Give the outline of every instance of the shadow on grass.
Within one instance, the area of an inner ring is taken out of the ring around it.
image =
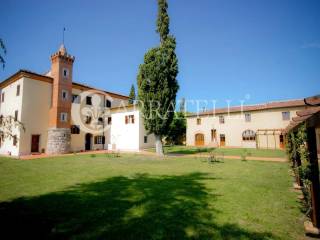
[[[0,221],[3,236],[9,235],[11,239],[19,237],[35,239],[67,239],[71,238],[92,239],[229,239],[254,239],[259,240],[276,239],[271,233],[251,232],[236,225],[216,223],[214,216],[220,212],[212,207],[219,196],[209,194],[202,180],[215,181],[207,175],[199,173],[194,173],[189,175],[152,177],[148,175],[136,175],[131,178],[123,177],[115,177],[94,183],[77,185],[64,191],[33,197],[16,199],[11,202],[4,202],[0,204]]]

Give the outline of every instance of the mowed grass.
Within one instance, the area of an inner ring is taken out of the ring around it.
[[[241,156],[245,152],[251,156],[256,157],[269,157],[284,158],[286,155],[284,150],[278,149],[265,149],[243,148],[215,148],[203,147],[181,146],[165,146],[164,149],[165,153],[170,154],[190,154],[203,153],[211,151],[218,154],[223,154],[227,156]],[[150,148],[146,151],[155,152],[155,148]]]
[[[292,181],[288,173],[289,168],[287,164],[258,161],[225,160],[214,164],[209,164],[198,158],[174,158],[160,159],[156,157],[129,154],[111,158],[103,155],[80,155],[33,160],[17,160],[5,158],[0,158],[0,222],[3,236],[9,235],[11,239],[19,237],[35,239],[179,239],[253,239],[257,240],[278,239],[303,239],[303,232],[297,194],[292,191]]]

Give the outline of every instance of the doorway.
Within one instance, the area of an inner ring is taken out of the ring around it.
[[[92,134],[88,133],[85,135],[85,148],[86,152],[87,150],[91,150]]]
[[[283,149],[284,149],[284,137],[282,134],[279,136],[280,144],[280,148]]]
[[[195,135],[195,145],[198,146],[204,146],[204,134],[199,133]]]
[[[220,147],[221,147],[225,146],[225,142],[226,138],[225,140],[225,134],[220,134]]]
[[[32,135],[31,140],[31,153],[38,153],[39,151],[39,145],[40,135]]]

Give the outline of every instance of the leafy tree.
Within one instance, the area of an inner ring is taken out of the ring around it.
[[[4,42],[0,37],[0,51],[1,49],[4,55],[6,54],[6,48],[4,44]],[[5,66],[5,62],[4,57],[0,52],[0,64],[2,64],[3,69]]]
[[[6,139],[11,139],[17,135],[15,135],[18,129],[20,132],[21,130],[25,131],[25,128],[23,123],[17,120],[12,116],[5,116],[1,115],[0,118],[0,137],[1,141],[4,141]]]
[[[133,83],[130,90],[129,99],[130,100],[128,100],[130,104],[133,104],[136,99],[135,89]]]
[[[139,66],[139,71],[137,79],[138,84],[138,98],[144,120],[144,124],[147,131],[154,134],[156,139],[156,151],[158,155],[163,155],[163,150],[162,139],[167,133],[174,116],[176,96],[179,86],[176,78],[178,73],[178,61],[175,53],[176,43],[175,38],[171,35],[169,35],[169,17],[167,11],[168,5],[166,0],[158,0],[158,8],[157,31],[160,36],[160,45],[149,50],[144,57],[144,63]]]
[[[166,141],[168,144],[179,145],[183,144],[185,140],[186,136],[186,120],[185,113],[183,112],[176,112],[174,116],[173,120],[170,125],[166,138]]]

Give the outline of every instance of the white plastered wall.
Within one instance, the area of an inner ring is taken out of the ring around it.
[[[21,121],[22,98],[24,85],[24,78],[22,78],[1,89],[1,96],[3,92],[5,97],[3,103],[1,97],[0,98],[0,115],[3,115],[5,117],[12,116],[12,118],[15,114],[15,111],[18,110],[18,120]],[[18,130],[17,128],[12,130],[12,134],[17,136],[17,145],[13,147],[13,139],[9,137],[5,139],[1,142],[0,153],[1,154],[10,154],[14,156],[18,156],[20,151],[21,145],[21,138],[19,128]],[[18,85],[20,85],[20,96],[16,96],[17,88]]]

